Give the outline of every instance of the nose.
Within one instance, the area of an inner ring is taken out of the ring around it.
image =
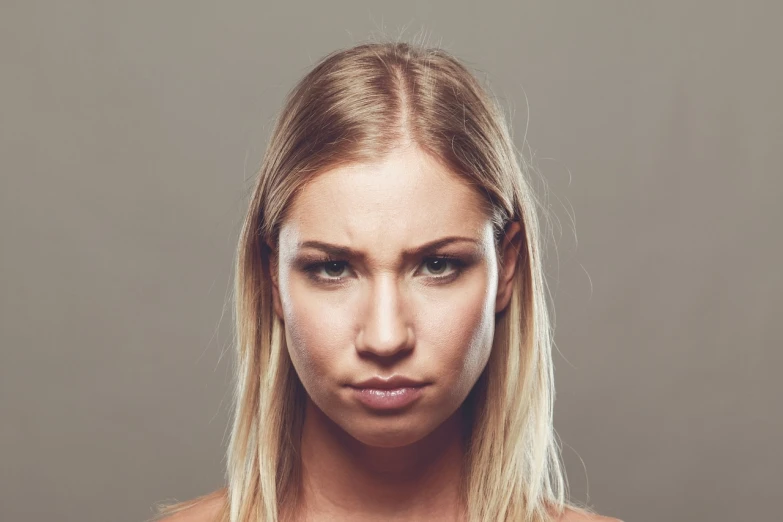
[[[367,305],[364,309],[361,326],[356,341],[356,348],[360,355],[372,355],[382,358],[398,358],[411,350],[413,346],[413,332],[408,320],[405,304],[397,283],[394,278],[388,278],[376,282],[372,287]]]

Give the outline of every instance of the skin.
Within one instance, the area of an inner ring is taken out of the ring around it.
[[[342,168],[322,173],[298,195],[281,230],[279,258],[273,260],[272,280],[275,311],[284,322],[289,353],[308,395],[302,442],[304,497],[290,518],[297,521],[345,521],[463,521],[457,490],[465,448],[460,435],[460,406],[487,363],[494,331],[494,316],[508,305],[521,235],[518,223],[510,226],[501,247],[505,270],[499,270],[489,219],[482,213],[478,194],[414,146],[404,147],[379,164]],[[406,410],[390,415],[369,411],[356,401],[345,383],[392,373],[430,382],[420,400]],[[338,285],[317,284],[302,268],[301,255],[311,260],[323,256],[319,250],[297,248],[297,243],[312,240],[344,245],[366,254],[366,259],[317,269],[318,276],[345,279]],[[458,277],[437,284],[432,277],[454,273],[454,265],[436,265],[425,257],[403,260],[402,251],[445,236],[472,237],[477,243],[454,243],[427,255],[448,255],[470,260]],[[164,520],[168,522],[213,522],[225,498],[216,496]],[[558,522],[623,522],[614,518],[582,514],[568,509]]]
[[[273,260],[273,292],[276,312],[283,321],[291,360],[308,394],[302,441],[304,498],[296,519],[320,521],[459,520],[458,486],[465,447],[461,436],[461,405],[488,362],[494,333],[495,315],[508,305],[521,235],[519,225],[513,222],[502,245],[507,270],[499,271],[491,224],[477,192],[415,146],[407,145],[377,164],[342,167],[319,174],[297,195],[280,230],[278,259]],[[384,377],[397,374],[430,383],[419,400],[407,409],[392,413],[369,410],[355,399],[354,391],[345,385],[378,375]],[[322,250],[299,246],[309,240],[350,247],[365,258],[334,257],[331,265]],[[402,252],[451,235],[465,238],[419,257],[404,258]],[[453,256],[464,264],[434,260],[431,256]]]

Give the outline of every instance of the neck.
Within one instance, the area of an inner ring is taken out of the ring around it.
[[[407,514],[405,520],[423,520],[442,519],[444,514],[453,513],[452,520],[458,520],[464,506],[459,492],[466,447],[463,434],[464,417],[461,408],[426,437],[410,445],[392,448],[367,446],[352,437],[330,419],[307,398],[301,442],[302,476],[302,494],[299,511],[303,513],[302,520],[398,520],[401,513]]]

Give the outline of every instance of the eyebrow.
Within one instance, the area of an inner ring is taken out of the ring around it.
[[[477,239],[467,237],[457,236],[450,236],[428,242],[412,249],[404,250],[403,257],[407,259],[414,258],[428,254],[442,247],[453,243],[462,242],[468,242],[479,247],[480,243]],[[321,250],[334,257],[340,257],[365,260],[366,256],[361,252],[357,251],[345,246],[337,245],[319,241],[311,240],[298,243],[297,247],[301,249],[309,247]]]

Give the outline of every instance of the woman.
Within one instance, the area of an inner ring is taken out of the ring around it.
[[[235,418],[228,451],[227,486],[209,495],[165,509],[166,521],[421,521],[611,521],[569,502],[552,423],[554,398],[550,324],[546,304],[535,200],[526,179],[527,165],[517,154],[502,112],[470,72],[446,51],[401,43],[371,43],[336,52],[322,59],[289,94],[264,158],[239,242],[235,289],[238,358]]]

